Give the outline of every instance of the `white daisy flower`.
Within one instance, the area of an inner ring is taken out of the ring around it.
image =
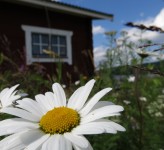
[[[14,102],[20,98],[21,96],[20,95],[16,95],[17,91],[14,90],[20,85],[18,84],[10,88],[6,88],[1,91],[0,94],[0,109],[6,107],[11,106],[13,102]]]
[[[53,92],[48,92],[44,95],[40,94],[35,96],[36,101],[29,98],[25,98],[16,102],[18,102],[17,108],[3,108],[2,112],[16,116],[18,118],[7,119],[0,122],[0,136],[9,135],[9,136],[0,141],[0,149],[7,150],[48,150],[93,150],[93,149],[89,142],[83,135],[96,134],[107,133],[111,133],[115,134],[118,131],[125,131],[125,128],[118,124],[107,119],[103,119],[106,117],[118,115],[120,114],[119,112],[123,111],[123,107],[106,101],[99,101],[104,95],[111,91],[111,88],[107,88],[102,90],[96,94],[89,100],[87,101],[89,95],[93,87],[95,80],[90,80],[86,85],[79,88],[75,91],[68,101],[67,100],[63,89],[61,85],[55,82],[52,87]]]

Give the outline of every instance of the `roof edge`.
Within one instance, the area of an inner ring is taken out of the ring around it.
[[[86,16],[90,17],[94,19],[104,19],[111,20],[112,22],[113,18],[113,15],[111,14],[103,13],[98,11],[87,9],[83,8],[85,9],[80,9],[77,7],[78,8],[71,6],[73,5],[68,6],[70,5],[61,4],[57,2],[49,2],[45,1],[31,0],[15,0],[16,3],[16,1],[19,2],[24,2],[24,3],[37,5],[43,7],[45,7],[58,10],[62,10],[66,12],[75,13],[80,15],[82,14]]]

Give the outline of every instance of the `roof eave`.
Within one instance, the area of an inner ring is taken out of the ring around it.
[[[55,3],[54,4],[49,2],[44,1],[32,0],[15,0],[16,3],[16,1],[19,2],[23,2],[27,4],[30,4],[42,7],[46,7],[51,9],[55,9],[61,11],[61,10],[65,12],[72,13],[74,13],[81,16],[85,16],[89,17],[93,19],[105,19],[113,21],[111,20],[113,20],[113,16],[112,14],[108,14],[95,11],[92,11],[80,9],[67,6],[62,5]]]

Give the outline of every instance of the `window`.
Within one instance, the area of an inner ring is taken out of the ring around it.
[[[33,62],[56,62],[60,60],[67,63],[72,64],[72,55],[71,40],[72,32],[70,31],[61,30],[45,28],[29,26],[23,25],[22,28],[25,32],[26,46],[26,58],[27,64],[31,64]],[[53,52],[55,55],[55,57],[53,57],[45,52],[45,50],[49,50]]]

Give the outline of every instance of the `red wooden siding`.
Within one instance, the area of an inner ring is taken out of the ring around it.
[[[27,25],[45,27],[50,27],[52,28],[73,31],[72,42],[72,54],[73,64],[71,65],[64,63],[63,66],[63,72],[64,80],[67,73],[71,74],[73,80],[76,80],[80,74],[88,76],[92,76],[94,72],[94,68],[92,60],[93,55],[92,36],[92,26],[91,19],[87,18],[80,18],[74,15],[62,14],[58,12],[48,11],[50,21],[50,25],[48,25],[45,8],[41,9],[17,4],[12,4],[0,2],[0,36],[6,35],[10,43],[11,54],[7,54],[12,56],[12,57],[16,63],[20,65],[24,62],[25,64],[25,58],[20,60],[18,55],[23,54],[24,49],[25,45],[25,32],[21,29],[21,25]],[[47,73],[53,74],[55,69],[55,64],[47,63],[42,63],[47,69]],[[0,46],[2,50],[2,44],[2,42]]]

